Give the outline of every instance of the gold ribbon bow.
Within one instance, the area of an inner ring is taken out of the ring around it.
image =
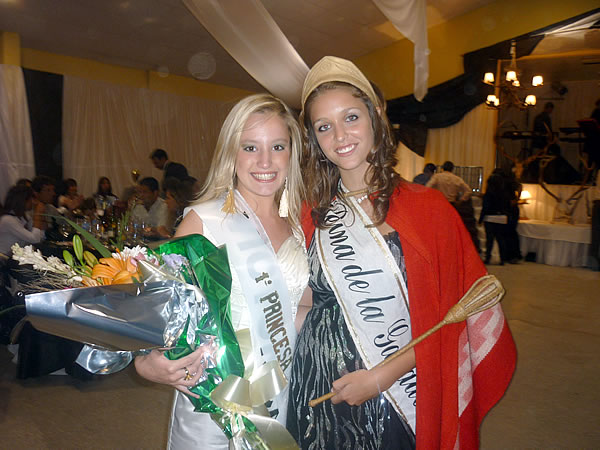
[[[271,418],[265,404],[281,392],[289,384],[279,364],[275,359],[255,369],[250,334],[248,329],[237,331],[236,334],[245,365],[245,374],[244,378],[231,374],[214,389],[210,395],[213,402],[225,411],[231,422],[234,448],[237,441],[247,438],[248,434],[243,423],[242,415],[250,420],[257,428],[260,436],[259,441],[253,444],[266,449],[277,450],[299,449],[296,442],[284,426],[275,419]]]

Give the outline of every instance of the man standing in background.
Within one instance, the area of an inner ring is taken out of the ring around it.
[[[434,188],[442,192],[449,202],[455,207],[470,235],[477,251],[480,252],[480,246],[477,227],[477,223],[474,216],[474,210],[471,198],[472,189],[460,177],[452,173],[455,166],[451,161],[446,161],[442,166],[442,172],[434,174],[425,186]]]
[[[422,173],[414,177],[413,182],[414,183],[420,184],[422,185],[426,185],[428,181],[429,181],[436,171],[436,167],[435,164],[429,163],[424,166],[423,173]]]
[[[185,166],[179,163],[173,162],[168,159],[168,156],[165,150],[158,148],[152,152],[150,156],[155,168],[159,169],[164,171],[163,178],[161,185],[162,190],[164,191],[164,184],[166,179],[172,177],[182,180],[188,178],[188,172]]]
[[[535,116],[533,124],[534,140],[533,138],[532,148],[544,148],[552,137],[552,122],[551,115],[554,109],[554,104],[551,102],[547,102],[544,106],[544,108],[542,112]]]
[[[449,202],[455,205],[458,203],[469,200],[471,196],[471,188],[466,184],[462,178],[452,173],[455,166],[451,161],[446,161],[442,166],[442,172],[434,174],[427,183],[426,186],[434,188],[442,192]]]

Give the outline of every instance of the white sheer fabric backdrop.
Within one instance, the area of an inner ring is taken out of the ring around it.
[[[484,183],[495,167],[495,151],[494,138],[497,116],[497,112],[488,108],[482,103],[465,115],[461,121],[454,125],[444,128],[428,130],[425,161],[440,165],[449,159],[457,166],[484,166]]]
[[[4,202],[7,191],[20,178],[33,178],[35,174],[35,167],[27,100],[22,69],[17,66],[0,64],[0,202]]]
[[[225,2],[217,0],[183,0],[183,2],[199,21],[231,56],[257,81],[272,93],[285,101],[292,107],[300,107],[300,97],[302,86],[308,67],[268,12],[259,0],[229,0]],[[415,68],[414,95],[419,101],[426,95],[429,69],[428,58],[429,52],[428,47],[426,17],[426,5],[424,0],[373,0],[377,6],[403,35],[415,44],[414,60]]]
[[[229,0],[225,2],[217,0],[183,0],[183,2],[199,21],[234,59],[257,81],[272,93],[293,107],[299,108],[302,86],[309,69],[268,12],[259,0]]]
[[[102,176],[110,177],[114,194],[120,196],[124,188],[131,185],[131,170],[138,169],[141,173],[141,177],[152,176],[161,181],[163,172],[154,168],[149,156],[154,148],[166,149],[170,160],[182,163],[187,167],[189,174],[203,182],[208,171],[220,128],[225,117],[232,105],[198,98],[122,86],[66,76],[64,80],[63,121],[63,151],[64,177],[77,179],[80,194],[88,197],[96,191],[98,179]]]
[[[427,29],[426,2],[423,0],[373,0],[375,4],[402,34],[414,44],[414,97],[421,102],[427,93],[428,87],[429,63],[428,57],[429,55]]]
[[[398,160],[398,163],[394,169],[406,180],[412,182],[415,176],[423,172],[423,170],[425,163],[425,158],[412,151],[402,143],[399,143],[396,152],[396,156]]]
[[[422,172],[425,164],[429,162],[440,165],[449,160],[458,166],[484,166],[484,182],[494,169],[495,163],[495,147],[493,138],[496,122],[496,111],[487,109],[483,103],[464,116],[462,120],[453,126],[437,129],[428,130],[427,143],[424,158],[414,153],[402,143],[398,144],[397,153],[398,163],[395,170],[410,182],[418,174]]]

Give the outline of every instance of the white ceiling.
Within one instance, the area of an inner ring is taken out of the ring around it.
[[[145,70],[154,70],[191,77],[191,72],[201,72],[214,61],[216,65],[215,72],[206,81],[249,90],[263,89],[220,46],[179,0],[0,0],[0,30],[19,33],[23,47]],[[329,54],[352,59],[390,45],[403,38],[371,0],[262,0],[263,4],[303,59],[310,67],[323,56]],[[494,0],[427,0],[428,25],[433,26],[485,5]]]

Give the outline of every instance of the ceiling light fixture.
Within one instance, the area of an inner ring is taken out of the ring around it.
[[[494,94],[487,95],[486,105],[493,109],[498,109],[506,107],[516,107],[522,110],[535,105],[537,100],[535,95],[530,94],[526,95],[524,99],[520,98],[521,90],[530,86],[522,86],[519,77],[516,60],[516,42],[512,39],[510,51],[511,59],[510,65],[506,68],[504,77],[501,77],[502,73],[502,61],[498,59],[497,66],[497,74],[496,79],[492,72],[486,72],[482,81],[487,84],[495,87]],[[543,77],[540,75],[536,75],[532,78],[531,87],[543,86]]]

